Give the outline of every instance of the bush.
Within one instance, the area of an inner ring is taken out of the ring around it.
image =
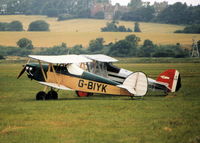
[[[43,51],[41,51],[36,54],[49,55],[64,55],[69,53],[67,47],[68,46],[64,43],[60,44],[62,45],[55,46],[51,48],[47,48],[42,50]]]
[[[133,31],[129,28],[124,27],[126,26],[117,26],[115,21],[112,21],[110,24],[109,21],[106,25],[106,27],[101,28],[101,31],[104,32],[131,32]]]
[[[19,21],[12,21],[12,22],[8,24],[8,31],[23,31],[23,26],[21,22]]]
[[[6,31],[8,26],[7,27],[8,23],[6,23],[0,22],[0,31]]]
[[[68,20],[76,18],[75,16],[68,14],[60,14],[58,17],[58,21]]]
[[[82,54],[88,54],[89,51],[86,49],[84,49],[82,45],[77,45],[73,46],[73,47],[69,49],[69,53],[72,54],[79,54],[77,55]]]
[[[189,51],[180,47],[180,45],[160,45],[162,46],[157,46],[155,47],[155,51],[152,55],[152,57],[168,57],[181,58],[188,57]]]
[[[124,40],[121,40],[111,45],[109,50],[108,53],[108,54],[112,56],[123,57],[127,57],[136,56],[138,43],[140,40],[140,38],[134,35],[130,35],[126,36]]]
[[[0,31],[23,31],[23,26],[21,22],[19,21],[13,21],[10,23],[2,23],[1,21],[0,26]]]
[[[0,55],[0,60],[5,59],[4,56]]]
[[[139,25],[138,21],[137,23],[136,21],[134,24],[134,32],[141,32]]]
[[[121,40],[112,45],[109,51],[109,55],[119,57],[128,57],[132,56],[132,48],[130,42],[129,42],[125,40]]]
[[[182,30],[178,30],[173,33],[186,33],[199,34],[200,32],[200,24],[192,24],[194,25],[187,26]]]
[[[104,12],[102,11],[97,12],[94,16],[94,18],[99,19],[104,19]]]
[[[20,39],[17,43],[17,44],[20,48],[32,50],[33,48],[32,41],[26,38],[24,38]]]
[[[7,56],[26,56],[32,53],[32,51],[27,49],[25,49],[14,47],[8,47],[0,46],[0,55]]]
[[[102,50],[104,46],[103,43],[105,42],[103,38],[95,38],[97,39],[93,40],[90,41],[88,50],[93,53],[98,53]]]
[[[38,20],[33,22],[29,25],[28,31],[49,31],[49,24],[42,20]]]
[[[142,57],[152,57],[152,55],[155,51],[156,44],[155,46],[152,41],[147,39],[146,39],[143,44],[139,49],[137,55],[137,56]]]

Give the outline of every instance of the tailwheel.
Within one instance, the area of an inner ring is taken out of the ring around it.
[[[58,99],[58,95],[56,91],[52,90],[50,90],[47,94],[45,99],[47,100],[54,99],[52,100],[57,100]]]
[[[46,98],[46,93],[42,91],[41,91],[37,93],[36,96],[36,100],[45,100]]]
[[[93,93],[91,93],[80,91],[76,91],[77,96],[80,97],[87,97],[93,95]]]

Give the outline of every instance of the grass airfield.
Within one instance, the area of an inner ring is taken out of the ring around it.
[[[69,92],[63,91],[59,92],[59,100],[55,101],[35,101],[35,94],[44,88],[34,81],[28,80],[24,74],[21,79],[17,80],[16,78],[23,65],[14,62],[10,63],[1,60],[0,67],[0,143],[13,143],[17,142],[24,143],[75,143],[96,142],[111,143],[109,142],[130,143],[175,143],[179,142],[184,143],[199,143],[200,139],[200,95],[199,83],[200,77],[200,63],[198,59],[196,63],[185,63],[182,61],[171,63],[136,63],[132,62],[133,59],[124,59],[124,61],[130,61],[125,63],[121,62],[118,66],[134,71],[143,71],[152,78],[156,78],[159,73],[169,68],[174,68],[180,71],[182,78],[182,88],[178,93],[170,94],[167,96],[160,96],[163,94],[158,92],[154,93],[151,92],[141,100],[131,100],[127,97],[101,96],[97,95],[87,98],[79,98],[74,96],[74,92]]]

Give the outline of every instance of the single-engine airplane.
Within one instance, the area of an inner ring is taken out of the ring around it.
[[[178,91],[181,86],[180,75],[178,71],[173,69],[165,71],[164,73],[160,74],[157,80],[150,79],[142,72],[133,72],[123,69],[121,69],[113,65],[112,63],[118,61],[111,57],[104,55],[69,55],[49,56],[33,55],[29,55],[29,59],[17,78],[20,78],[25,71],[29,78],[37,81],[41,84],[45,86],[44,90],[37,93],[36,96],[36,100],[58,99],[58,93],[53,89],[64,90],[75,90],[78,96],[88,96],[94,93],[110,95],[117,95],[134,97],[135,96],[143,96],[147,93],[148,87],[151,88],[161,90],[165,92],[174,92]],[[31,59],[39,61],[37,63],[30,63]],[[50,91],[46,92],[48,88],[46,87],[50,87]]]

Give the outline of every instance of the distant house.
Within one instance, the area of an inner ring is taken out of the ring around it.
[[[112,20],[114,16],[117,11],[124,13],[124,12],[128,12],[128,10],[129,10],[127,6],[120,6],[119,4],[113,5],[110,3],[94,3],[92,7],[91,8],[91,15],[92,17],[99,12],[104,12],[104,15],[105,19],[110,20]]]
[[[7,12],[7,4],[4,4],[0,5],[0,14],[6,14]]]
[[[92,7],[91,8],[91,16],[93,17],[94,16],[99,12],[104,12],[105,10],[105,4],[103,3],[94,3]]]

